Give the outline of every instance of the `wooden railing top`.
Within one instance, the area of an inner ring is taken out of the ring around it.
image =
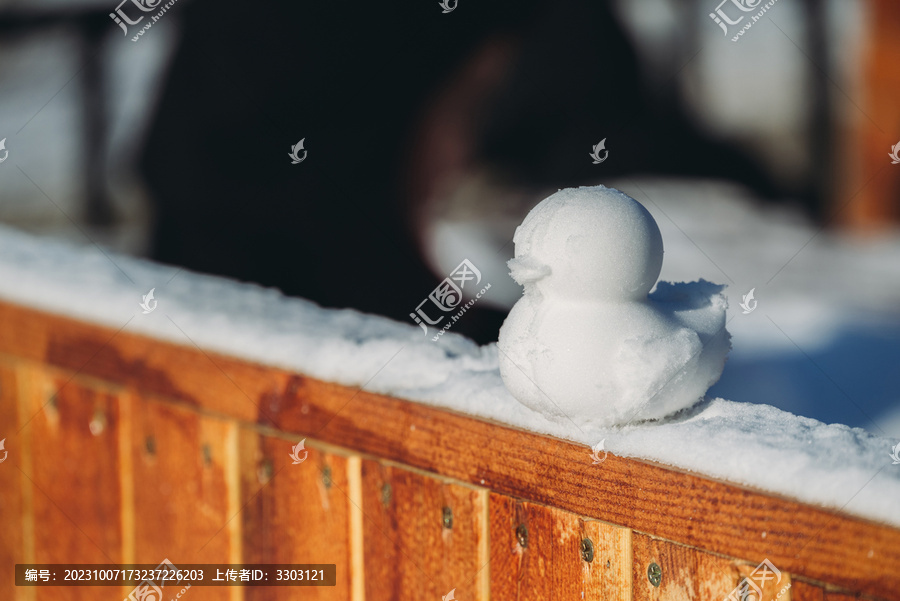
[[[0,299],[120,330],[226,355],[324,381],[452,409],[526,430],[593,445],[605,439],[606,449],[618,455],[657,461],[678,469],[737,483],[900,527],[900,466],[891,466],[889,452],[895,441],[873,437],[862,430],[823,424],[761,405],[714,400],[693,409],[690,416],[617,430],[591,427],[581,421],[553,421],[522,406],[507,392],[498,373],[496,348],[479,346],[451,333],[435,344],[414,325],[348,310],[325,310],[306,300],[285,297],[277,291],[89,248],[80,248],[40,239],[0,226]],[[138,302],[153,287],[159,306],[151,314],[143,314]]]
[[[94,378],[177,403],[372,456],[393,461],[526,500],[541,503],[731,557],[758,562],[766,557],[781,569],[813,581],[826,582],[881,598],[900,600],[900,530],[844,514],[646,462],[609,455],[601,465],[593,465],[588,447],[431,407],[318,380],[289,371],[69,319],[6,303],[0,303],[0,352],[13,360],[36,361],[65,371],[78,378]]]

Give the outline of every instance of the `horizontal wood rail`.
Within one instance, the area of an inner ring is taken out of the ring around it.
[[[900,601],[900,530],[651,463],[612,456],[594,466],[588,447],[415,403],[321,381],[246,361],[0,302],[0,437],[6,436],[11,459],[0,466],[0,591],[11,584],[13,563],[177,562],[337,563],[337,587],[302,590],[303,598],[368,599],[439,599],[454,588],[456,599],[679,599],[724,599],[748,571],[767,558],[791,585],[787,599],[843,599],[858,595]],[[242,599],[294,598],[290,589],[248,589],[230,593]],[[294,466],[288,456],[292,443],[306,437],[310,461]],[[67,598],[108,598],[88,587],[69,591]],[[14,589],[2,598],[30,599],[35,590]],[[190,598],[216,598],[215,589],[195,588]],[[660,583],[655,587],[648,573],[659,568]]]

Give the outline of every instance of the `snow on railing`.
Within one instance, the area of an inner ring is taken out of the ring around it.
[[[435,344],[417,326],[348,310],[323,309],[306,300],[284,297],[280,292],[85,247],[81,248],[37,238],[0,226],[0,299],[128,332],[221,353],[348,386],[440,407],[592,446],[604,441],[604,449],[617,455],[648,460],[900,526],[900,469],[890,469],[892,441],[838,424],[828,425],[767,406],[711,398],[674,420],[612,428],[549,417],[520,405],[508,392],[500,378],[496,345],[481,347],[450,332]],[[148,312],[141,303],[152,288],[154,311]],[[847,490],[859,491],[848,503]]]

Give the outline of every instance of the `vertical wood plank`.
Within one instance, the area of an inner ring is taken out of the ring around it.
[[[606,601],[632,601],[632,546],[631,533],[629,529],[597,521],[582,521],[583,536],[592,542],[594,550],[594,560],[583,564],[584,594],[585,601],[601,600]]]
[[[643,534],[633,533],[633,588],[635,601],[691,601],[724,600],[736,586],[739,580],[737,568],[728,560],[684,546],[653,538]],[[658,587],[652,584],[648,575],[648,569],[652,562],[661,567],[661,580]]]
[[[502,599],[519,600],[518,592],[519,572],[523,551],[516,541],[515,532],[516,500],[510,497],[490,492],[489,499],[490,553],[490,587],[491,599]]]
[[[351,509],[359,505],[359,499],[350,500],[354,488],[358,486],[358,461],[321,451],[307,445],[305,461],[295,465],[289,455],[296,441],[263,436],[250,429],[242,429],[240,434],[242,495],[244,506],[242,510],[244,561],[250,563],[332,563],[336,565],[336,585],[332,587],[262,587],[245,589],[245,597],[248,601],[297,599],[348,600],[353,598],[352,572],[353,568]]]
[[[14,567],[16,563],[27,563],[25,540],[25,501],[23,497],[22,474],[19,470],[24,468],[23,455],[25,438],[17,434],[20,424],[17,402],[17,380],[14,365],[3,362],[0,366],[0,440],[4,440],[5,451],[0,451],[0,521],[0,591],[4,592],[3,597],[21,600],[31,597],[31,592],[14,586]]]
[[[230,489],[238,489],[238,482],[229,478],[232,466],[236,466],[237,426],[230,422],[199,415],[183,408],[134,396],[130,408],[133,421],[129,438],[133,473],[133,489],[127,496],[134,499],[134,562],[156,564],[167,558],[176,566],[182,563],[231,563],[239,560],[239,520],[231,519],[238,510]],[[189,594],[194,601],[229,598],[222,588],[192,587]]]
[[[348,486],[347,490],[350,503],[349,509],[350,551],[350,567],[349,572],[351,593],[350,601],[365,601],[365,588],[364,517],[362,507],[363,503],[362,480],[362,459],[358,456],[352,456],[347,459]]]
[[[22,418],[28,422],[25,428],[30,439],[30,469],[22,470],[33,502],[34,561],[38,563],[117,563],[122,561],[122,540],[118,442],[120,429],[117,397],[113,393],[92,388],[67,374],[33,368],[21,371],[23,379]],[[92,600],[110,595],[110,587],[56,587],[34,589],[36,599],[73,600]]]
[[[552,559],[551,536],[552,519],[550,510],[543,507],[517,501],[511,498],[492,493],[490,497],[491,511],[491,599],[514,599],[518,601],[527,601],[550,598],[551,586],[547,578],[548,563]],[[574,570],[563,565],[553,566],[553,570],[566,570],[566,574],[560,579],[572,579]],[[517,531],[521,526],[527,529],[527,542],[524,546],[518,541]],[[574,561],[560,563],[572,565]]]
[[[900,172],[894,169],[888,154],[897,142],[895,137],[900,125],[900,116],[896,108],[896,99],[900,91],[900,82],[896,75],[896,66],[900,60],[900,40],[897,35],[900,24],[900,5],[892,0],[870,0],[865,3],[866,23],[863,50],[860,63],[855,69],[861,74],[861,88],[857,97],[862,101],[858,113],[854,109],[849,113],[855,117],[846,121],[854,130],[846,143],[838,146],[842,155],[841,168],[844,173],[841,183],[841,196],[835,200],[840,208],[847,204],[846,208],[835,215],[840,219],[858,227],[878,228],[900,219]]]
[[[442,598],[452,591],[457,599],[488,601],[487,491],[443,481],[410,471],[372,461],[362,461],[363,517],[366,601],[398,601]],[[444,522],[444,507],[449,510],[453,522]]]
[[[491,596],[496,599],[538,600],[552,598],[630,600],[631,584],[631,542],[629,530],[594,521],[586,521],[571,513],[556,509],[519,501],[502,495],[490,494],[491,562]],[[582,541],[590,539],[593,557],[589,563],[582,554]],[[527,531],[527,543],[522,544]]]

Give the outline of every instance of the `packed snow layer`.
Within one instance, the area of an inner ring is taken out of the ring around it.
[[[604,448],[617,455],[650,460],[900,526],[900,465],[892,465],[890,454],[893,441],[841,425],[827,425],[764,405],[713,399],[665,420],[614,428],[579,426],[567,420],[552,420],[519,404],[507,391],[500,378],[496,345],[481,346],[450,332],[436,345],[416,326],[348,310],[327,310],[305,300],[285,297],[277,291],[104,252],[95,246],[75,247],[37,238],[0,226],[0,299],[130,332],[237,356],[351,386],[447,408],[589,445],[604,441]],[[152,287],[158,306],[145,315],[139,303]]]
[[[611,426],[664,417],[696,404],[721,375],[730,346],[725,324],[726,301],[721,287],[704,281],[678,284],[661,282],[655,294],[648,296],[658,279],[663,261],[663,242],[658,226],[646,208],[623,192],[601,186],[562,189],[543,200],[530,211],[514,235],[515,258],[509,261],[512,277],[525,288],[522,298],[514,305],[498,335],[500,376],[514,397],[535,411],[584,425]]]

